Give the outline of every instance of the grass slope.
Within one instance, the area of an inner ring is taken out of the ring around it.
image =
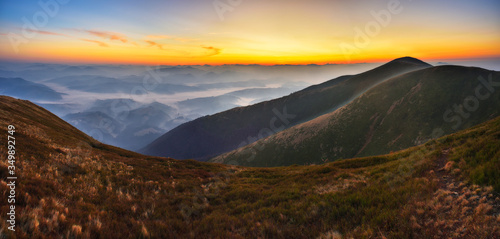
[[[500,196],[500,179],[497,174],[500,169],[500,118],[423,145],[388,155],[344,160],[320,165],[267,168],[249,168],[145,156],[98,143],[50,113],[31,103],[0,96],[0,127],[5,136],[7,125],[16,125],[17,174],[16,233],[6,230],[6,220],[0,220],[0,234],[2,238],[277,238],[332,238],[339,236],[362,238],[384,237],[389,238],[500,238]],[[6,147],[0,147],[0,195],[8,195],[7,181]],[[0,215],[6,215],[8,205],[0,204]]]
[[[414,58],[406,57],[394,60],[372,70],[353,76],[345,76],[313,86],[281,98],[245,107],[236,108],[213,115],[202,117],[190,122],[181,125],[163,135],[140,152],[150,155],[165,156],[181,159],[190,159],[206,160],[212,157],[233,150],[292,126],[312,119],[318,116],[332,111],[345,104],[373,86],[399,74],[431,66]]]
[[[479,68],[455,66],[438,66],[415,71],[395,77],[374,87],[347,105],[331,113],[291,128],[247,146],[217,157],[211,161],[250,166],[279,166],[297,164],[321,163],[346,158],[384,154],[421,144],[432,138],[452,133],[486,121],[500,115],[500,73]],[[482,82],[492,81],[491,85],[486,87]]]

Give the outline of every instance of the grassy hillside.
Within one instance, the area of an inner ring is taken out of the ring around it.
[[[431,66],[414,58],[405,57],[395,60],[369,71],[353,76],[345,76],[313,86],[281,98],[245,107],[236,108],[210,116],[202,117],[179,126],[165,134],[149,145],[141,152],[149,155],[166,156],[181,159],[191,159],[206,160],[212,157],[232,150],[251,143],[297,124],[310,120],[318,116],[332,111],[345,104],[375,85],[396,75]]]
[[[11,238],[117,238],[334,238],[338,236],[361,238],[500,238],[500,176],[500,118],[420,146],[383,156],[349,159],[320,165],[267,168],[251,168],[145,156],[98,143],[50,113],[31,103],[0,96],[0,127],[6,136],[9,123],[15,125],[17,173],[16,233],[6,230],[6,220],[0,220],[0,238]],[[8,195],[6,147],[0,147],[0,195]],[[7,215],[8,205],[1,203],[0,214]]]
[[[397,76],[374,87],[347,105],[331,113],[286,130],[248,146],[217,157],[211,161],[250,166],[278,166],[298,164],[322,163],[347,158],[384,154],[421,144],[432,138],[452,133],[486,121],[500,115],[500,73],[479,68],[455,66],[438,66],[415,71]],[[482,82],[492,81],[491,85],[485,86]]]

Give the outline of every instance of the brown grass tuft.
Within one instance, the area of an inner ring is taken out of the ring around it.
[[[79,225],[72,225],[71,229],[72,235],[79,236],[82,234],[82,227]]]
[[[454,167],[455,163],[454,161],[448,161],[444,167],[444,170],[448,172]]]

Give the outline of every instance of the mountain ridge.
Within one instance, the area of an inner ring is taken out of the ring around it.
[[[212,162],[237,162],[242,165],[253,166],[277,166],[295,164],[317,163],[345,158],[383,154],[420,144],[430,139],[437,132],[439,137],[483,122],[499,114],[500,104],[500,91],[495,91],[480,101],[473,114],[454,109],[470,101],[486,78],[493,82],[499,82],[500,72],[491,71],[474,67],[448,66],[438,66],[409,72],[390,79],[372,88],[350,103],[334,112],[286,130],[250,145],[211,159]],[[460,113],[466,114],[467,118],[460,118]],[[456,112],[450,112],[448,108],[453,108]],[[460,119],[460,125],[454,127]],[[484,95],[486,88],[481,88]]]
[[[0,221],[0,234],[7,238],[52,238],[60,236],[74,238],[291,238],[371,237],[404,238],[431,238],[437,235],[453,235],[457,237],[490,238],[500,237],[500,205],[500,178],[498,174],[500,154],[500,117],[468,129],[434,140],[423,145],[380,156],[349,159],[317,165],[268,168],[253,168],[147,156],[99,143],[51,113],[27,101],[0,96],[0,128],[7,129],[7,125],[15,125],[16,151],[16,232],[9,231],[7,220]],[[9,194],[7,159],[0,162],[0,194]],[[0,204],[0,214],[5,215],[10,212],[9,204]],[[7,155],[7,147],[0,147],[0,154]]]
[[[56,100],[61,100],[64,94],[56,91],[46,85],[26,80],[22,78],[18,77],[8,78],[0,77],[0,84],[2,85],[0,89],[0,94],[10,95],[11,96],[25,99],[42,101],[47,100],[51,101]]]
[[[324,83],[308,87],[302,90],[280,98],[244,107],[239,107],[213,115],[205,116],[183,124],[173,129],[160,137],[138,152],[150,155],[174,157],[180,159],[186,159],[190,158],[203,161],[220,154],[243,146],[292,126],[315,118],[323,114],[328,113],[347,103],[368,89],[395,75],[432,66],[414,58],[400,58],[368,71],[352,76],[342,76]],[[283,119],[283,115],[291,116],[277,123],[277,118]]]

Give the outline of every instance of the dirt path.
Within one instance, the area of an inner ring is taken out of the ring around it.
[[[416,226],[421,226],[426,231],[438,238],[500,238],[500,199],[499,195],[494,193],[492,187],[482,187],[475,185],[468,185],[458,178],[459,172],[454,166],[454,162],[448,160],[449,150],[444,150],[436,162],[436,166],[431,174],[434,174],[437,182],[438,188],[431,199],[423,203],[417,204],[420,208],[416,210],[417,217],[415,217]]]

